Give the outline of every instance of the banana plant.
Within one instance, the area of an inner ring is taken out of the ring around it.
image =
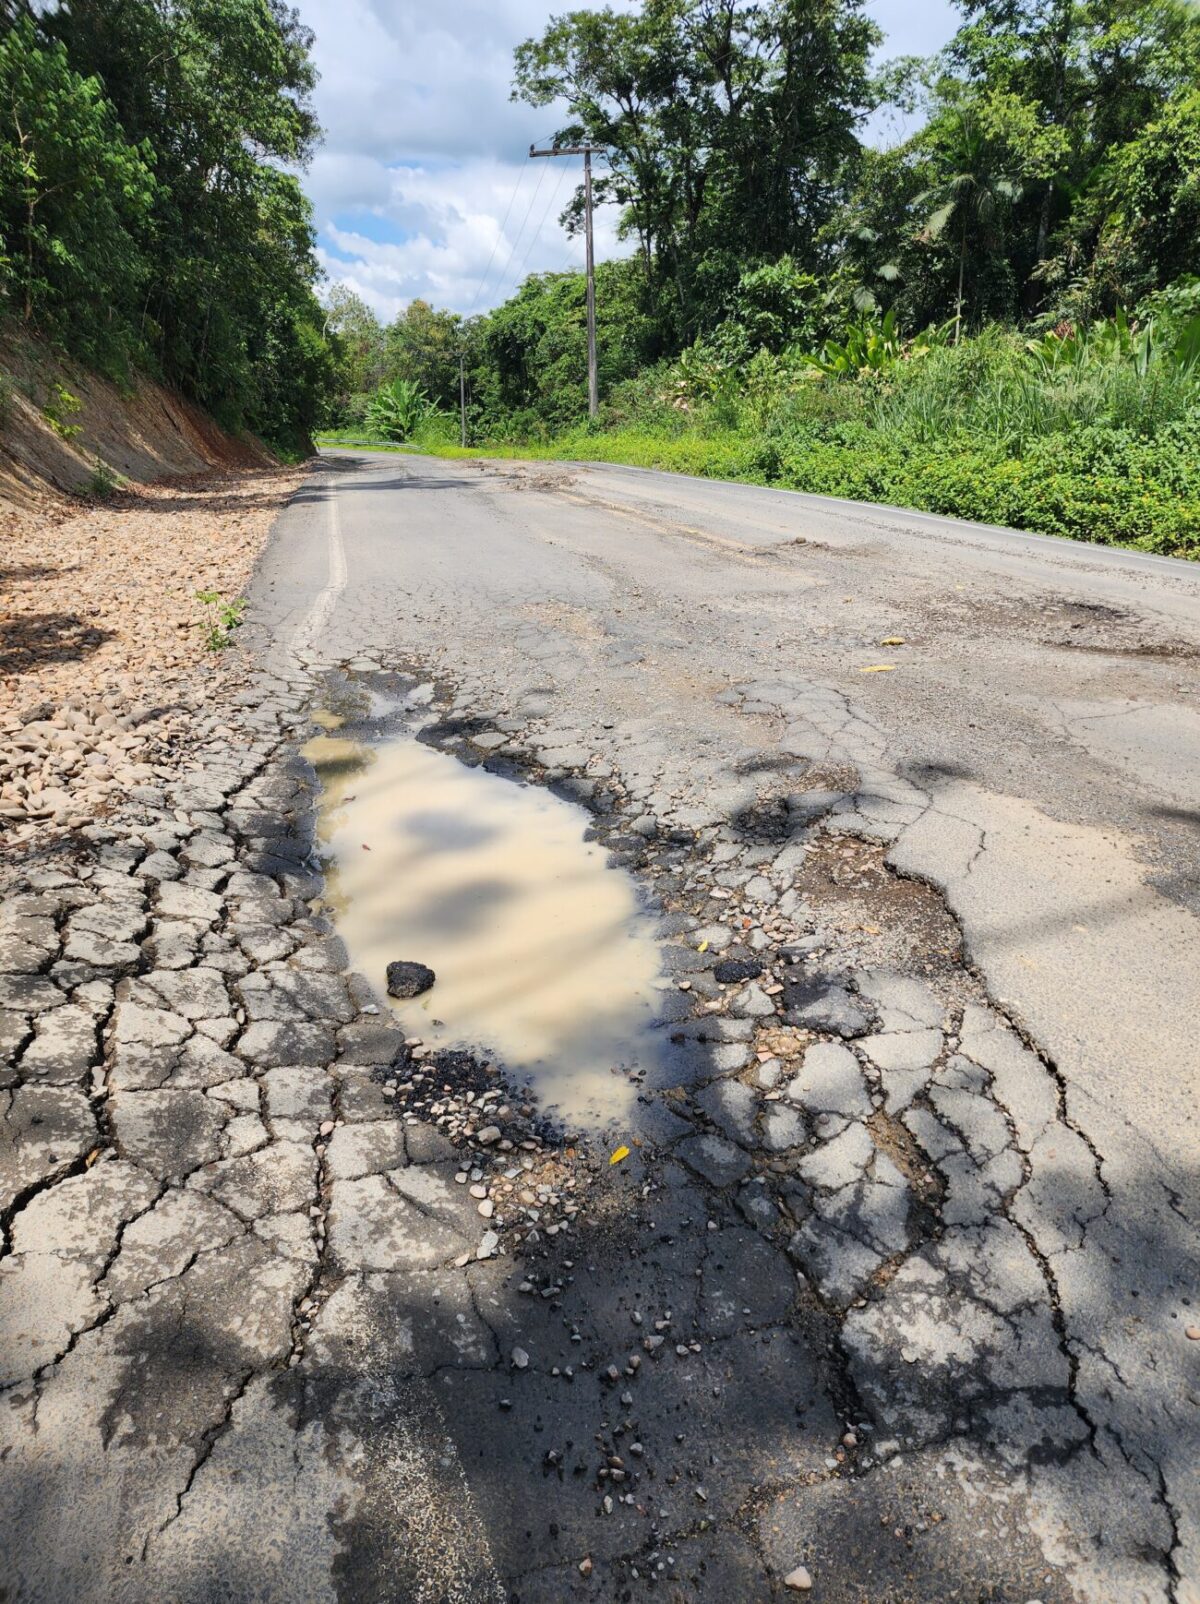
[[[890,309],[878,323],[867,317],[848,327],[843,340],[828,339],[818,352],[805,354],[800,360],[830,376],[847,377],[886,372],[902,361],[923,355],[936,346],[945,344],[953,324],[931,327],[907,342],[897,327],[895,309]]]
[[[398,378],[380,387],[368,405],[366,416],[368,424],[383,438],[397,442],[409,440],[419,427],[436,409],[420,387],[414,381]]]

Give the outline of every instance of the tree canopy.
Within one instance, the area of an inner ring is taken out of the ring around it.
[[[67,0],[36,18],[13,3],[0,16],[0,217],[6,288],[26,321],[114,372],[145,362],[207,406],[223,421],[299,443],[317,422],[332,369],[314,288],[318,275],[310,213],[295,172],[310,156],[319,133],[312,110],[311,35],[283,0]]]
[[[856,0],[645,0],[639,13],[575,12],[554,19],[540,39],[527,41],[516,49],[515,94],[537,106],[565,98],[573,119],[558,135],[563,143],[583,137],[609,148],[609,170],[597,186],[598,198],[620,202],[625,233],[637,239],[646,273],[678,339],[686,341],[714,319],[745,266],[793,251],[808,261],[819,254],[820,233],[843,195],[862,120],[876,101],[868,61],[881,36]]]

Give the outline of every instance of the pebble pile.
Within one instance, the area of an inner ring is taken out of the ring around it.
[[[0,825],[14,844],[32,841],[44,827],[78,829],[141,786],[158,784],[175,773],[174,749],[184,738],[204,699],[189,690],[168,692],[167,702],[149,702],[137,692],[132,676],[127,676],[99,697],[70,696],[59,708],[52,702],[30,705],[22,713],[0,716]]]

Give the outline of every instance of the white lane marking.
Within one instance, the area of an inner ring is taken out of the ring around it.
[[[328,625],[334,609],[347,584],[348,570],[340,523],[340,517],[335,482],[331,479],[327,481],[328,535],[328,581],[315,598],[309,611],[293,631],[292,642],[293,651],[313,647]]]

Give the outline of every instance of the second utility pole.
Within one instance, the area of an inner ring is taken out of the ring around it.
[[[586,286],[588,365],[588,411],[590,417],[595,418],[598,412],[598,385],[596,351],[592,177],[591,170],[591,156],[594,151],[601,151],[606,147],[590,144],[540,149],[530,145],[530,158],[565,156],[582,154],[584,158],[585,235],[586,243]]]

